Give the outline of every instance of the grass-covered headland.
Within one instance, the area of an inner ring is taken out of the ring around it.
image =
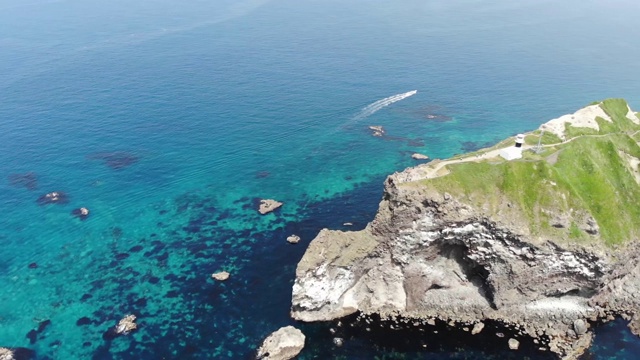
[[[471,159],[467,162],[447,165],[450,173],[444,176],[419,181],[421,185],[432,186],[442,192],[447,192],[495,217],[527,227],[531,235],[543,238],[549,236],[562,241],[599,242],[611,246],[639,238],[640,227],[640,126],[627,117],[629,109],[625,99],[608,99],[598,104],[613,121],[596,118],[599,129],[566,126],[564,142],[556,135],[545,132],[542,139],[543,148],[537,154],[531,147],[524,151],[522,159],[507,161],[499,157],[478,161]],[[541,131],[526,134],[526,144],[537,144]],[[500,143],[509,147],[513,140]],[[597,231],[593,231],[593,219],[597,224]],[[481,154],[489,149],[476,152]]]

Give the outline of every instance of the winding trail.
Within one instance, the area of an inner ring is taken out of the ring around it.
[[[401,182],[409,182],[418,180],[435,178],[443,176],[449,173],[449,171],[441,172],[443,168],[449,165],[470,162],[476,162],[497,157],[502,149],[507,147],[492,150],[479,154],[470,155],[462,158],[446,160],[435,160],[429,163],[405,170],[405,175],[397,179]],[[621,133],[607,133],[609,134],[587,135],[582,135],[557,143],[541,145],[542,148],[547,148],[568,143],[579,138],[588,137],[599,138]],[[523,151],[537,147],[537,145],[533,145],[523,144],[522,149]],[[626,132],[626,134],[631,137],[635,136],[640,130],[630,134]],[[397,173],[398,176],[403,173]]]

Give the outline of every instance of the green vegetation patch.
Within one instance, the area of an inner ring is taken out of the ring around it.
[[[434,187],[440,191],[447,191],[464,199],[490,213],[486,215],[511,214],[525,220],[533,234],[558,235],[566,239],[600,239],[608,245],[618,244],[636,237],[640,232],[640,207],[636,205],[640,197],[640,187],[629,170],[627,161],[620,155],[620,151],[640,158],[640,147],[628,134],[616,133],[600,137],[583,137],[555,147],[560,151],[556,162],[552,164],[539,155],[527,154],[522,160],[496,163],[482,162],[469,162],[449,166],[451,173],[447,176],[420,181],[421,185]],[[572,214],[574,222],[566,229],[558,230],[550,225],[550,215]],[[600,227],[599,237],[592,237],[581,230],[581,224],[590,213]]]

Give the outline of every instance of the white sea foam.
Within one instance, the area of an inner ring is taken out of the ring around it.
[[[385,107],[399,101],[414,95],[417,93],[417,90],[413,90],[408,92],[391,96],[377,101],[368,105],[361,110],[354,118],[354,120],[358,120],[363,119],[371,115]]]

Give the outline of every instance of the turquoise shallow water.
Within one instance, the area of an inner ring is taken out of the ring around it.
[[[350,2],[234,1],[180,3],[174,0],[129,2],[36,1],[22,4],[0,0],[0,245],[0,346],[30,348],[42,359],[250,358],[261,338],[289,322],[290,289],[296,264],[308,243],[322,227],[359,229],[372,219],[380,198],[385,175],[415,164],[409,155],[417,151],[439,159],[489,144],[605,97],[623,97],[640,109],[638,29],[634,25],[639,5],[629,1],[568,1],[560,5],[550,1],[507,2],[453,1]],[[307,325],[308,345],[302,358],[473,358],[521,356],[505,353],[503,344],[489,341],[471,346],[435,338],[425,350],[357,331],[345,333],[346,346],[333,349],[327,325]],[[640,343],[619,322],[600,329],[590,358],[634,358]],[[128,338],[103,339],[104,332],[128,312],[138,315],[141,329]],[[357,116],[367,104],[415,89],[418,93],[363,118]],[[256,211],[256,198],[274,198],[286,203],[278,213],[260,217]],[[54,190],[69,194],[68,204],[37,205],[36,198]],[[32,190],[11,183],[10,177],[34,172],[38,187]],[[228,283],[214,283],[208,275],[223,268],[233,274]],[[92,211],[84,222],[71,216],[69,212],[83,205]],[[368,125],[384,125],[387,137],[371,137]],[[300,234],[303,241],[294,247],[283,241],[290,233]]]

